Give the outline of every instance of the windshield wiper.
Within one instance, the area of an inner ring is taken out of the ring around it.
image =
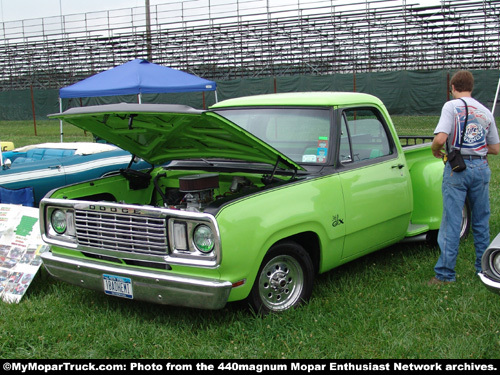
[[[292,169],[293,169],[293,173],[291,177],[291,180],[295,179],[295,178],[297,174],[297,168],[291,164],[279,156],[278,156],[277,160],[270,175],[265,176],[264,175],[262,180],[264,184],[268,184],[272,183],[273,180],[280,163],[283,163]]]
[[[215,164],[211,162],[204,158],[199,159],[201,160],[205,163],[212,167],[216,165]]]

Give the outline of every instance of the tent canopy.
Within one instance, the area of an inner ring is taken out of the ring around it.
[[[142,59],[136,59],[116,67],[102,72],[69,86],[60,89],[60,98],[76,98],[89,97],[112,96],[137,94],[212,91],[216,91],[216,83],[178,70],[154,64]]]

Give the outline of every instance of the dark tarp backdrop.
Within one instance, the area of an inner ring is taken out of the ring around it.
[[[439,115],[442,105],[448,98],[448,81],[454,71],[409,71],[322,75],[310,75],[279,77],[249,78],[217,82],[217,96],[219,101],[230,98],[251,95],[278,92],[305,91],[353,91],[370,93],[379,97],[385,104],[392,115]],[[33,120],[30,89],[17,91],[0,91],[0,120]],[[499,70],[473,70],[476,85],[472,95],[490,109],[492,106],[500,75]],[[142,103],[160,103],[183,104],[196,108],[203,108],[203,92],[185,92],[183,93],[153,94],[142,94]],[[59,90],[47,90],[35,89],[33,94],[37,120],[45,119],[48,114],[59,112]],[[76,106],[113,103],[118,102],[137,102],[137,95],[64,99],[63,109]],[[205,92],[206,105],[209,106],[215,103],[215,92]],[[499,116],[500,107],[497,103],[495,115]]]

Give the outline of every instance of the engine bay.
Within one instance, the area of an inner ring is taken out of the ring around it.
[[[167,207],[172,209],[196,212],[204,212],[210,209],[217,209],[223,204],[238,198],[295,180],[295,176],[270,176],[265,174],[207,173],[165,170],[155,173],[130,170],[123,170],[119,173],[128,181],[128,189],[136,191],[151,192],[150,202],[141,202],[141,204],[149,204],[156,207]],[[120,198],[116,197],[116,201],[120,201]]]

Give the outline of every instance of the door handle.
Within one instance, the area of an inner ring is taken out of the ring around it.
[[[392,169],[396,168],[400,169],[404,168],[404,164],[397,164],[399,165],[394,165],[390,168],[394,168]]]

